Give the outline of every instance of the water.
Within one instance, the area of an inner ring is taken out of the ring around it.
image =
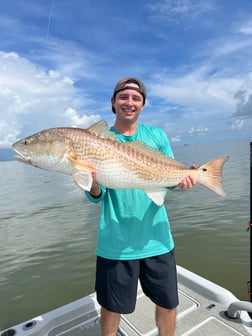
[[[43,171],[17,162],[0,162],[0,258],[1,262],[0,275],[0,330],[16,324],[70,302],[94,291],[95,255],[94,256],[99,212],[99,206],[88,202],[80,189],[75,185],[70,176]],[[188,191],[173,190],[168,192],[166,203],[175,240],[177,263],[227,288],[242,300],[248,300],[247,285],[250,276],[249,267],[249,234],[246,229],[249,218],[249,142],[239,142],[207,145],[195,145],[174,148],[176,158],[187,165],[204,163],[210,159],[222,155],[227,155],[231,157],[224,167],[224,188],[227,196],[223,198],[200,186]]]

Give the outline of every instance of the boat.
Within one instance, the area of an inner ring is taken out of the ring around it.
[[[209,335],[218,336],[247,336],[252,335],[252,320],[249,313],[252,313],[252,303],[238,300],[238,298],[228,290],[180,266],[177,266],[178,277],[179,303],[177,314],[176,336],[205,336]],[[78,336],[82,335],[89,336],[100,336],[100,308],[94,292],[92,294],[24,322],[0,332],[0,336]],[[117,336],[152,336],[157,335],[154,317],[155,306],[144,294],[139,284],[136,309],[132,314],[122,315],[120,326],[118,332]]]

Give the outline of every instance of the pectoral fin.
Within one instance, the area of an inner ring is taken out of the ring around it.
[[[83,170],[83,169],[91,172],[95,172],[96,170],[94,166],[86,162],[76,159],[73,157],[68,157],[68,158],[72,163],[75,167],[76,169]]]
[[[76,172],[72,175],[75,182],[80,188],[86,190],[86,191],[90,191],[93,182],[93,178],[92,173],[96,173],[95,167],[90,164],[83,161],[77,159],[71,156],[68,159],[71,161],[74,166],[78,171]]]
[[[93,178],[91,172],[86,170],[82,170],[77,172],[72,175],[75,182],[80,188],[86,190],[86,191],[90,191],[93,182]]]
[[[165,194],[166,196],[167,189],[163,188],[164,189],[160,189],[156,191],[145,191],[148,196],[156,205],[160,206],[164,204]]]

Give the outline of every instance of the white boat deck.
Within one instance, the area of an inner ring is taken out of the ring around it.
[[[238,300],[235,296],[225,289],[178,266],[179,296],[180,302],[177,313],[177,319],[176,336],[185,336],[189,335],[198,336],[205,336],[209,335],[218,336],[236,336],[240,335],[247,336],[252,335],[252,322],[247,312],[243,311],[235,314],[235,318],[229,318],[226,313],[229,305]],[[0,336],[79,336],[83,335],[90,336],[100,336],[99,311],[99,307],[95,298],[95,294],[86,297],[26,322],[20,324],[5,331],[0,331]],[[155,306],[143,293],[140,287],[138,293],[137,307],[134,313],[122,316],[120,327],[118,331],[118,336],[151,336],[158,335],[157,330],[155,326],[154,315]]]

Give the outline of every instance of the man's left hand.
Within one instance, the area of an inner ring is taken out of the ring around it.
[[[196,184],[196,181],[194,177],[190,175],[182,179],[178,185],[178,187],[185,190],[190,189]],[[194,165],[193,165],[189,168],[191,169],[195,169],[198,168]]]

